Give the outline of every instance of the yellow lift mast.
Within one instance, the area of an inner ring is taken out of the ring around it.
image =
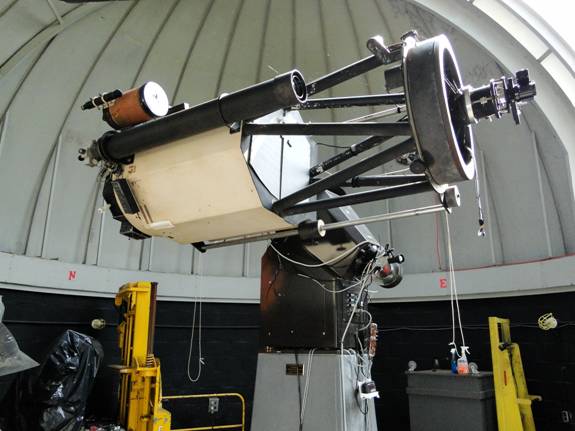
[[[540,396],[529,395],[518,344],[511,341],[509,320],[496,317],[489,317],[489,324],[495,393],[498,424],[499,431],[536,431],[531,407],[532,400],[542,400]]]
[[[161,401],[162,397],[160,364],[158,359],[153,355],[153,346],[155,319],[157,283],[139,281],[128,283],[121,287],[115,298],[115,305],[119,310],[122,316],[122,321],[118,327],[122,364],[120,368],[121,380],[119,406],[119,421],[127,431],[170,431],[171,421],[171,414],[162,407]]]

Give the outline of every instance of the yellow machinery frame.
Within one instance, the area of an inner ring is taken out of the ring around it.
[[[121,378],[119,402],[119,422],[128,431],[196,431],[239,428],[244,431],[245,427],[245,399],[240,393],[222,393],[162,396],[162,385],[159,359],[152,354],[153,346],[155,319],[157,283],[140,281],[127,283],[120,288],[115,298],[115,306],[120,310],[122,321],[118,327],[122,364],[119,368]],[[240,399],[242,412],[241,423],[237,424],[190,428],[171,430],[171,414],[162,407],[162,400],[168,400],[198,398],[209,398],[211,397],[235,397]]]
[[[123,320],[118,327],[122,364],[119,370],[121,374],[119,422],[124,426],[127,431],[170,431],[171,421],[171,416],[169,412],[162,408],[161,400],[162,396],[161,392],[162,388],[160,366],[159,360],[152,354],[155,319],[155,303],[157,283],[139,281],[125,284],[120,289],[115,298],[115,305],[121,312]]]
[[[499,431],[536,431],[531,407],[532,400],[542,400],[540,396],[529,395],[518,344],[511,341],[510,328],[510,320],[496,317],[489,317],[489,325],[491,346],[498,426]]]
[[[205,398],[235,397],[240,399],[242,408],[241,423],[237,424],[222,425],[188,428],[174,429],[171,431],[198,431],[213,430],[232,429],[239,428],[243,431],[245,430],[245,399],[240,393],[213,393],[211,394],[204,394],[182,395],[166,396],[162,397],[162,400],[177,400],[182,399]]]

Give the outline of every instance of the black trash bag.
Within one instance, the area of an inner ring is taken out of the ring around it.
[[[56,341],[38,371],[31,372],[16,381],[7,397],[11,397],[12,411],[12,419],[9,428],[15,431],[78,431],[82,428],[86,403],[99,367],[103,358],[103,350],[101,344],[91,337],[68,329]]]

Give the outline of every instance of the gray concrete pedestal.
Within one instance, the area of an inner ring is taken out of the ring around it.
[[[355,355],[315,352],[310,372],[308,365],[308,352],[298,353],[298,363],[303,365],[303,374],[299,376],[286,373],[286,365],[293,371],[296,361],[294,353],[259,353],[258,361],[251,429],[253,431],[295,431],[299,430],[300,408],[300,397],[304,397],[306,378],[309,378],[309,389],[303,417],[303,431],[377,431],[374,403],[372,399],[365,402],[359,399],[357,392],[357,359]]]

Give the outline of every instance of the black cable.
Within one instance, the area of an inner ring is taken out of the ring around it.
[[[358,385],[359,381],[360,366],[359,363],[357,356],[356,359],[355,357],[356,361],[357,362],[356,367],[356,381],[357,391],[354,398],[357,406],[359,410],[364,416],[367,415],[367,408],[364,412],[362,409],[360,401],[361,399],[361,390]],[[359,401],[358,398],[359,395],[360,399]]]
[[[70,327],[77,326],[91,326],[91,321],[46,321],[24,320],[5,319],[1,322],[10,325],[39,325],[43,326],[48,325],[66,326]],[[209,326],[203,326],[203,329],[208,329],[219,330],[223,329],[230,330],[246,330],[244,329],[257,330],[261,329],[259,325],[213,325]],[[192,325],[174,324],[156,324],[155,328],[182,329],[189,329],[193,327]],[[105,328],[110,327],[117,327],[118,323],[106,321]]]
[[[384,333],[385,332],[408,331],[441,331],[452,330],[452,327],[430,326],[410,327],[404,326],[406,327],[391,327],[383,329],[379,329],[378,332]],[[519,323],[517,324],[511,324],[510,327],[515,328],[540,329],[537,324],[523,323]],[[486,324],[480,324],[476,325],[467,325],[463,326],[464,329],[469,330],[489,330],[489,326]],[[575,326],[575,322],[569,321],[558,325],[554,330],[561,329],[567,327]]]
[[[301,375],[299,371],[299,363],[298,352],[299,351],[295,350],[294,353],[296,364],[296,371],[298,383],[298,387],[299,409],[299,431],[303,430],[302,406],[301,382]],[[303,371],[303,367],[302,365],[302,369]]]
[[[349,146],[342,146],[330,144],[321,143],[317,142],[316,144],[322,146],[333,148],[342,149],[346,149],[346,150],[350,148]]]
[[[365,355],[366,357],[364,348],[359,336],[359,333],[356,333],[356,337],[358,344],[360,348],[361,356],[363,362],[364,359]],[[366,379],[369,378],[364,369],[362,368],[364,367],[359,367],[359,369],[361,372],[361,373]],[[371,362],[371,359],[368,360]]]

